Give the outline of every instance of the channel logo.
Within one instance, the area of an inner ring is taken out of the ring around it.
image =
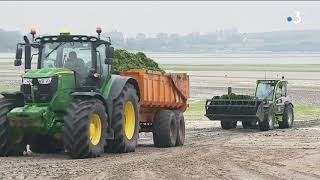
[[[295,15],[293,16],[288,16],[287,18],[287,22],[291,23],[291,22],[295,24],[299,24],[301,22],[302,18],[301,17],[301,13],[299,11],[295,11]]]

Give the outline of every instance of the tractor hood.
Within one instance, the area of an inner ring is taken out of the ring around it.
[[[50,77],[56,75],[67,74],[71,74],[75,73],[71,70],[63,68],[44,68],[46,69],[42,69],[30,70],[23,75],[24,78],[41,78]]]

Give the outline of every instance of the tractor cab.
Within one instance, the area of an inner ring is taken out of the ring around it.
[[[286,98],[287,90],[287,81],[279,80],[259,80],[258,79],[256,88],[255,97],[259,100],[264,100],[271,101],[273,102],[281,99]]]
[[[17,47],[15,65],[17,66],[21,65],[22,49],[24,46],[25,56],[25,64],[26,74],[25,78],[28,79],[28,74],[38,74],[45,71],[48,75],[48,72],[62,72],[73,71],[76,81],[76,85],[78,88],[83,87],[100,87],[106,79],[110,78],[111,67],[113,52],[113,47],[110,47],[111,43],[108,41],[100,39],[101,29],[97,29],[98,37],[82,35],[72,35],[68,32],[63,32],[55,36],[45,36],[34,38],[35,32],[35,30],[30,31],[33,36],[32,43],[25,35],[24,39],[25,43],[19,43]],[[38,55],[38,59],[36,69],[31,69],[32,60],[32,59],[33,55]],[[42,73],[43,77],[47,75]],[[32,55],[31,52],[36,52]]]

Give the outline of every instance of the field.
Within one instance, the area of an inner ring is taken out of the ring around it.
[[[140,133],[139,145],[134,153],[118,154],[105,154],[101,157],[93,159],[70,160],[66,154],[35,154],[28,151],[24,157],[10,157],[0,158],[0,179],[132,179],[309,179],[320,179],[320,120],[320,101],[319,97],[320,91],[320,65],[300,64],[283,65],[275,64],[262,65],[254,64],[235,64],[223,65],[219,64],[197,65],[161,64],[161,66],[169,72],[182,72],[186,71],[190,74],[191,88],[191,97],[189,101],[189,109],[185,112],[186,124],[186,140],[184,146],[172,148],[154,148],[151,133]],[[226,94],[227,87],[232,86],[233,92],[253,95],[256,79],[273,78],[280,78],[284,76],[289,82],[289,96],[294,104],[295,122],[294,127],[290,129],[276,129],[272,131],[262,132],[258,130],[243,130],[239,121],[237,129],[229,130],[222,130],[218,121],[209,121],[204,115],[204,104],[206,99],[216,95]],[[0,90],[14,90],[19,88],[21,70],[15,68],[8,62],[1,62],[0,67]]]

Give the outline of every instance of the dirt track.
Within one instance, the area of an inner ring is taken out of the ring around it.
[[[81,179],[309,179],[320,179],[320,121],[297,121],[292,129],[282,130],[278,129],[266,132],[261,132],[257,130],[243,130],[238,122],[238,128],[233,130],[221,130],[218,122],[204,121],[187,121],[187,127],[186,144],[182,147],[159,149],[161,148],[153,148],[152,133],[140,134],[139,146],[135,153],[121,154],[106,154],[101,157],[94,159],[72,160],[63,154],[53,155],[30,154],[21,158],[14,157],[0,158],[0,179],[68,179],[72,178]]]

